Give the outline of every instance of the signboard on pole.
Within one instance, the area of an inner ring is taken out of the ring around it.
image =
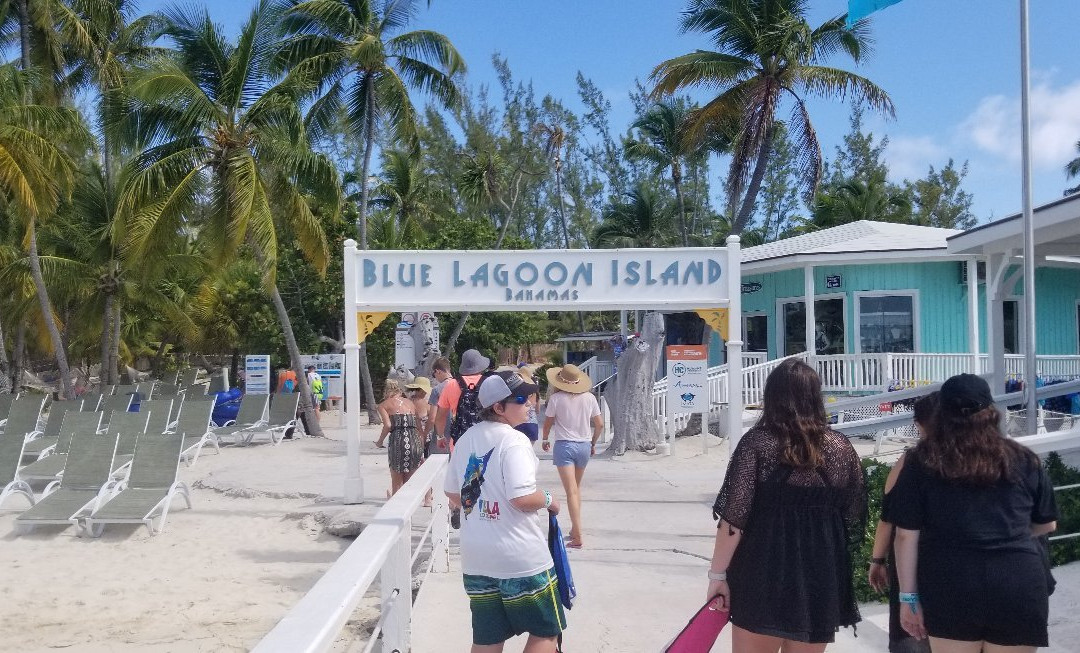
[[[407,370],[412,370],[416,365],[416,359],[415,342],[410,332],[412,324],[404,322],[400,322],[395,330],[395,350],[394,365],[403,367]]]
[[[667,404],[671,412],[696,413],[708,411],[710,401],[707,376],[708,358],[706,345],[673,345],[666,347],[668,388]]]
[[[344,397],[344,380],[345,358],[344,354],[317,354],[315,355],[301,355],[301,363],[305,371],[309,365],[313,365],[322,378],[327,390],[327,396]]]
[[[249,394],[270,394],[270,355],[247,355],[245,358],[245,392]]]

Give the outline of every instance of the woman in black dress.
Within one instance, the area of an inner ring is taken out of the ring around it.
[[[929,638],[934,653],[996,653],[1030,651],[1048,644],[1048,578],[1039,543],[1034,537],[1054,531],[1057,517],[1051,482],[1033,452],[1002,435],[998,427],[1000,415],[994,406],[989,387],[981,377],[965,374],[949,378],[940,391],[938,412],[928,435],[910,453],[894,489],[890,517],[896,528],[895,552],[898,565],[902,624],[915,638]]]
[[[863,538],[866,516],[866,487],[859,458],[846,438],[828,428],[818,373],[800,361],[790,360],[780,364],[767,378],[761,420],[738,443],[712,512],[719,521],[709,578],[708,598],[717,598],[717,608],[731,610],[733,653],[820,653],[830,643],[839,627],[855,625],[860,619],[854,596],[851,563],[851,550]]]
[[[868,572],[869,585],[876,591],[887,594],[889,602],[889,653],[930,653],[929,643],[924,639],[916,639],[904,630],[900,620],[899,586],[893,549],[895,529],[891,521],[891,515],[893,496],[892,492],[906,459],[906,452],[899,457],[889,472],[884,489],[881,516],[876,528],[871,561]],[[913,406],[913,420],[920,437],[924,437],[937,410],[939,393],[935,392],[918,399]]]

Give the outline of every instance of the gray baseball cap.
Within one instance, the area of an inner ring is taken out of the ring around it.
[[[498,402],[511,396],[511,392],[505,380],[500,375],[491,375],[484,379],[481,384],[478,393],[478,400],[483,408],[488,408]]]
[[[490,359],[481,355],[476,349],[468,349],[463,353],[459,367],[459,373],[464,376],[481,373],[490,367]]]

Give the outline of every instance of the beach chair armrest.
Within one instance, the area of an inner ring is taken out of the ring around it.
[[[60,480],[55,480],[48,483],[42,492],[42,498],[49,495],[53,492],[58,488],[60,484]]]
[[[44,432],[40,430],[36,430],[29,432],[25,435],[24,440],[26,442],[36,439],[44,435]]]

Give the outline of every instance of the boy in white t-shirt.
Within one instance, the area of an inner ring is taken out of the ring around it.
[[[471,603],[474,651],[502,650],[503,641],[523,633],[530,633],[526,650],[544,653],[556,651],[557,638],[566,625],[543,523],[538,511],[544,509],[556,514],[559,507],[548,492],[536,489],[536,470],[539,462],[527,437],[514,428],[528,417],[528,398],[539,389],[516,378],[513,393],[503,375],[494,375],[482,380],[478,394],[482,420],[467,430],[458,441],[452,453],[443,487],[452,505],[461,505],[461,558],[465,589]]]

